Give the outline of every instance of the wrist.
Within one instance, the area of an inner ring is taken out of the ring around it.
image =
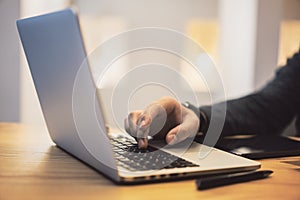
[[[203,133],[204,135],[207,131],[208,127],[208,118],[206,114],[200,109],[199,108],[200,118],[200,123],[199,132]]]
[[[183,106],[191,110],[198,116],[200,121],[200,125],[198,131],[198,132],[202,134],[202,135],[207,132],[208,126],[208,119],[205,113],[199,109],[199,108],[188,102],[185,102],[181,104],[183,105]]]

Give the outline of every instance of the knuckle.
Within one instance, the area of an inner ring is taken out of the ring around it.
[[[135,114],[135,112],[130,112],[128,115],[129,120],[130,119],[134,118]]]

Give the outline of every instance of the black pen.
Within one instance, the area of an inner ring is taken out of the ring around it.
[[[260,179],[266,178],[267,177],[274,172],[270,170],[261,170],[259,171],[253,171],[236,173],[221,175],[212,176],[203,178],[200,178],[196,180],[197,188],[198,190],[202,190],[216,187],[226,185],[244,182]]]

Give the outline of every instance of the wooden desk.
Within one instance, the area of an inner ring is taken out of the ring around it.
[[[35,129],[19,124],[10,124],[0,123],[0,200],[13,199],[106,199],[116,199],[120,200],[125,199],[135,200],[148,199],[184,199],[188,200],[197,199],[260,199],[300,199],[300,157],[290,157],[286,158],[262,160],[262,168],[274,170],[272,177],[262,180],[238,184],[202,191],[197,191],[193,180],[175,182],[150,184],[133,186],[117,186],[95,171],[75,159],[53,145],[45,130],[41,129]]]

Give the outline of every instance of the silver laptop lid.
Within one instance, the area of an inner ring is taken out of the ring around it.
[[[66,10],[26,19],[18,20],[17,25],[19,33],[37,92],[47,126],[52,140],[59,146],[75,156],[101,171],[116,181],[119,179],[116,170],[116,165],[108,138],[105,130],[105,126],[97,100],[95,98],[95,93],[96,89],[90,73],[88,63],[85,59],[86,55],[76,13],[71,8]]]

